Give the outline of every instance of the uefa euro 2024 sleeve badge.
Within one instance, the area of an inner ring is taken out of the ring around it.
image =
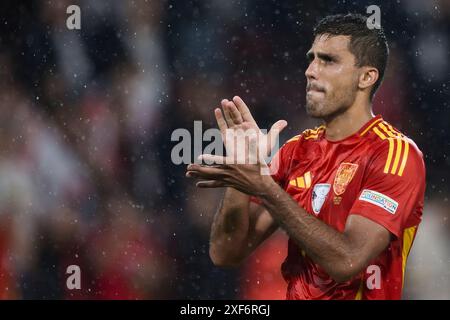
[[[335,194],[333,201],[335,205],[339,205],[342,199],[341,195],[345,192],[347,186],[353,178],[358,168],[358,164],[349,163],[343,162],[345,163],[341,163],[336,173],[333,185],[334,194]]]

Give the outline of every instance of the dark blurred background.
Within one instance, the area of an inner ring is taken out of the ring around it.
[[[185,165],[173,165],[170,155],[175,142],[170,141],[173,130],[184,127],[193,133],[194,120],[202,120],[204,130],[215,126],[213,111],[221,99],[240,95],[248,104],[261,127],[267,128],[278,119],[288,119],[289,125],[280,142],[318,123],[306,117],[304,109],[306,52],[311,46],[313,25],[326,14],[357,12],[366,15],[367,5],[380,5],[383,25],[390,44],[390,60],[385,80],[374,101],[374,110],[413,139],[423,151],[427,168],[427,189],[424,216],[408,263],[404,299],[450,299],[450,232],[449,215],[450,141],[449,70],[450,0],[346,1],[262,1],[250,0],[170,1],[18,0],[1,2],[0,10],[0,298],[19,299],[161,299],[284,298],[285,286],[278,269],[286,253],[286,236],[280,231],[262,246],[241,269],[230,270],[215,268],[208,258],[208,241],[210,225],[221,195],[221,190],[198,191],[184,175]],[[68,290],[66,286],[66,267],[73,264],[81,266],[82,282],[81,290]],[[81,7],[81,30],[68,30],[66,9],[71,3]]]

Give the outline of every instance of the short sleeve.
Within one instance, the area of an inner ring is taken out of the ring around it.
[[[349,213],[363,216],[383,226],[398,238],[405,228],[420,224],[425,188],[425,168],[421,152],[411,139],[404,138],[384,140],[382,146],[374,155],[365,175],[362,187]]]

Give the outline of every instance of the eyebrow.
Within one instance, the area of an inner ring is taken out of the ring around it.
[[[317,55],[320,59],[325,60],[334,61],[338,61],[339,59],[340,58],[336,55],[327,53],[319,52],[318,51]],[[314,58],[314,54],[312,51],[308,51],[306,55],[306,58],[310,61]]]

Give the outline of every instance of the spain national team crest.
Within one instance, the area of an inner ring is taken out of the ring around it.
[[[348,184],[350,183],[354,176],[357,170],[358,166],[357,164],[349,163],[341,163],[336,173],[333,186],[334,193],[338,196],[343,194],[345,191]]]
[[[331,185],[329,184],[316,184],[314,187],[312,194],[312,206],[313,210],[316,215],[320,212],[321,208],[322,207],[329,192]]]

